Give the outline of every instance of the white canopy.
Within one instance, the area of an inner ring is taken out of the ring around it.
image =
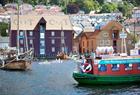
[[[112,46],[105,46],[103,47],[98,47],[96,48],[96,52],[104,53],[109,52],[113,52],[114,50]]]

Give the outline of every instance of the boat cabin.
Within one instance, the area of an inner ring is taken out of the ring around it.
[[[96,75],[112,75],[116,76],[117,75],[121,75],[140,74],[140,58],[133,56],[134,57],[129,56],[125,57],[117,56],[112,56],[112,58],[100,59],[94,59],[94,60],[89,58],[87,59],[86,64],[83,64],[82,71],[84,73],[88,73]],[[91,65],[92,68],[90,68]],[[90,66],[89,65],[90,63]]]

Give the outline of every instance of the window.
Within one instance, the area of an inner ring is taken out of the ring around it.
[[[106,45],[110,45],[110,40],[105,40],[104,43]]]
[[[99,71],[103,72],[107,71],[107,66],[104,64],[98,65],[99,67],[98,66],[99,70]]]
[[[132,70],[132,64],[124,64],[125,68],[125,70]]]
[[[33,31],[29,31],[29,35],[32,36],[33,36]]]
[[[40,33],[40,38],[44,39],[45,37],[45,33]]]
[[[112,71],[116,71],[119,70],[119,64],[112,64]]]
[[[112,38],[115,39],[119,38],[118,37],[118,33],[114,32],[112,34]]]
[[[24,34],[25,33],[21,30],[19,33],[20,36],[23,36]]]
[[[52,47],[52,52],[55,52],[55,47]]]
[[[64,39],[61,39],[61,43],[64,44],[65,43]]]
[[[140,63],[138,63],[137,66],[140,71]]]
[[[51,36],[55,36],[55,32],[53,30],[51,33]]]
[[[108,37],[110,35],[107,33],[103,33],[103,37]]]
[[[31,38],[29,41],[30,44],[33,44],[33,40]]]
[[[23,44],[23,39],[20,39],[20,44]]]
[[[113,46],[117,46],[117,41],[115,40],[113,40]]]
[[[61,34],[62,38],[64,35],[64,31],[62,31]]]
[[[45,54],[45,49],[43,48],[40,49],[40,54]]]
[[[99,44],[101,45],[99,46],[103,46],[104,44],[104,40],[100,40]]]
[[[83,48],[84,46],[84,40],[83,42]]]
[[[40,32],[45,32],[45,24],[40,24]]]
[[[51,42],[53,44],[55,44],[55,39],[52,39]]]
[[[43,47],[45,46],[45,41],[43,40],[40,41],[40,46]]]

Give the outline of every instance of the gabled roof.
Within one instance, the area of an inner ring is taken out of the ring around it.
[[[38,16],[32,15],[20,15],[19,18],[19,30],[34,30],[35,27],[39,22],[42,17],[46,20],[46,30],[61,30],[63,28],[65,30],[73,30],[72,27],[69,17],[70,16],[64,15],[42,15]],[[17,30],[17,15],[15,15],[11,17],[11,30]]]
[[[123,27],[119,22],[115,21],[111,21],[109,22],[104,26],[100,29],[103,30],[108,30],[106,31],[111,30],[121,30]]]

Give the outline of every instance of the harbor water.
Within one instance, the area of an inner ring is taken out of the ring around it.
[[[20,71],[22,72],[16,71],[8,71],[0,70],[0,95],[140,95],[140,84],[137,84],[133,85],[128,83],[128,85],[117,85],[113,86],[110,85],[106,86],[102,85],[98,86],[84,86],[78,85],[76,81],[72,78],[72,74],[76,67],[76,63],[74,61],[70,60],[61,62],[58,62],[34,62],[32,65],[32,69],[28,71]]]

